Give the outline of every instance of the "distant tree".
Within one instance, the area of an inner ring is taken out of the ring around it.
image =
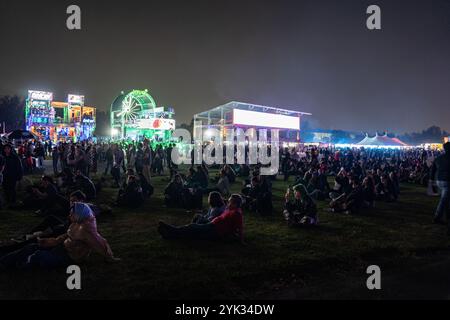
[[[102,111],[97,110],[96,115],[96,124],[95,135],[98,136],[110,136],[111,132],[110,120],[110,116],[108,112]]]
[[[437,126],[432,126],[419,132],[406,133],[398,137],[405,142],[412,145],[416,145],[424,143],[430,143],[441,142],[444,137],[449,135],[449,133]]]
[[[8,132],[18,129],[25,129],[25,116],[24,112],[25,108],[25,99],[22,98],[16,95],[12,96],[7,95],[3,96],[0,96],[0,124],[2,127],[5,122],[5,131]],[[3,126],[1,130],[3,131]]]
[[[176,127],[179,129],[183,129],[188,130],[192,135],[193,131],[194,121],[193,118],[189,124],[183,123],[182,123]]]

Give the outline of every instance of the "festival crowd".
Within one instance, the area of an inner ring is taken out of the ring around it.
[[[276,180],[282,180],[286,188],[282,212],[277,213],[291,227],[313,227],[319,224],[318,202],[325,202],[330,213],[356,215],[368,213],[379,202],[393,203],[401,197],[401,185],[406,182],[426,186],[433,180],[441,192],[441,198],[433,219],[433,223],[444,224],[449,212],[450,144],[445,144],[445,152],[419,149],[340,149],[332,147],[311,147],[279,148],[280,165],[278,173],[272,176],[260,175],[261,165],[231,164],[209,166],[205,164],[180,167],[172,163],[171,156],[175,144],[156,145],[146,140],[140,142],[126,141],[95,143],[89,142],[53,144],[49,142],[30,141],[14,146],[8,142],[0,143],[0,180],[4,196],[0,203],[0,215],[2,207],[28,210],[40,220],[25,234],[0,246],[0,269],[54,268],[82,262],[94,251],[109,261],[118,261],[107,241],[97,231],[97,217],[110,215],[112,209],[98,200],[105,188],[116,188],[117,196],[114,206],[132,209],[142,206],[155,192],[162,193],[166,207],[185,209],[192,213],[192,224],[176,226],[160,221],[157,230],[164,239],[227,239],[244,243],[244,231],[243,212],[269,216],[274,212],[272,184]],[[164,174],[169,180],[164,190],[154,190],[152,178]],[[45,159],[51,159],[52,175],[43,168]],[[35,184],[31,178],[41,173],[43,177]],[[240,193],[230,192],[237,187]],[[206,209],[203,200],[206,196],[207,202]]]

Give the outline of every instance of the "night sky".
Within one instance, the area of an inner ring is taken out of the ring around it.
[[[194,113],[234,100],[287,108],[313,113],[312,121],[323,128],[370,131],[385,130],[398,132],[417,131],[434,124],[450,131],[450,0],[431,0],[417,1],[405,0],[371,1],[359,0],[311,1],[249,0],[122,1],[0,0],[0,94],[17,94],[25,96],[28,89],[51,91],[62,101],[69,92],[86,95],[86,103],[106,111],[115,97],[123,90],[148,88],[158,104],[175,107],[177,122],[189,122]],[[69,31],[66,27],[66,7],[71,4],[80,5],[82,12],[82,31]],[[380,5],[382,12],[382,31],[369,31],[366,27],[366,8],[372,4]]]

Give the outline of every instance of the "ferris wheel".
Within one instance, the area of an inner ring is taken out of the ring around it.
[[[138,117],[140,112],[143,108],[139,101],[136,99],[131,95],[127,95],[123,101],[122,104],[122,109],[121,111],[118,115],[124,118],[124,120],[128,122],[132,122],[136,120]]]
[[[142,116],[142,112],[146,110],[153,110],[156,108],[156,104],[153,99],[148,93],[147,90],[142,91],[138,90],[134,90],[123,98],[120,109],[117,115],[122,118],[124,122],[128,123],[132,123],[141,118]]]

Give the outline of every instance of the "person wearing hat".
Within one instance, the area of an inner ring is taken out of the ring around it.
[[[283,213],[290,226],[295,226],[314,225],[318,224],[317,208],[315,203],[308,193],[306,188],[303,184],[299,184],[293,187],[294,193],[293,199],[291,199],[291,188],[288,189],[285,195],[285,204]]]

